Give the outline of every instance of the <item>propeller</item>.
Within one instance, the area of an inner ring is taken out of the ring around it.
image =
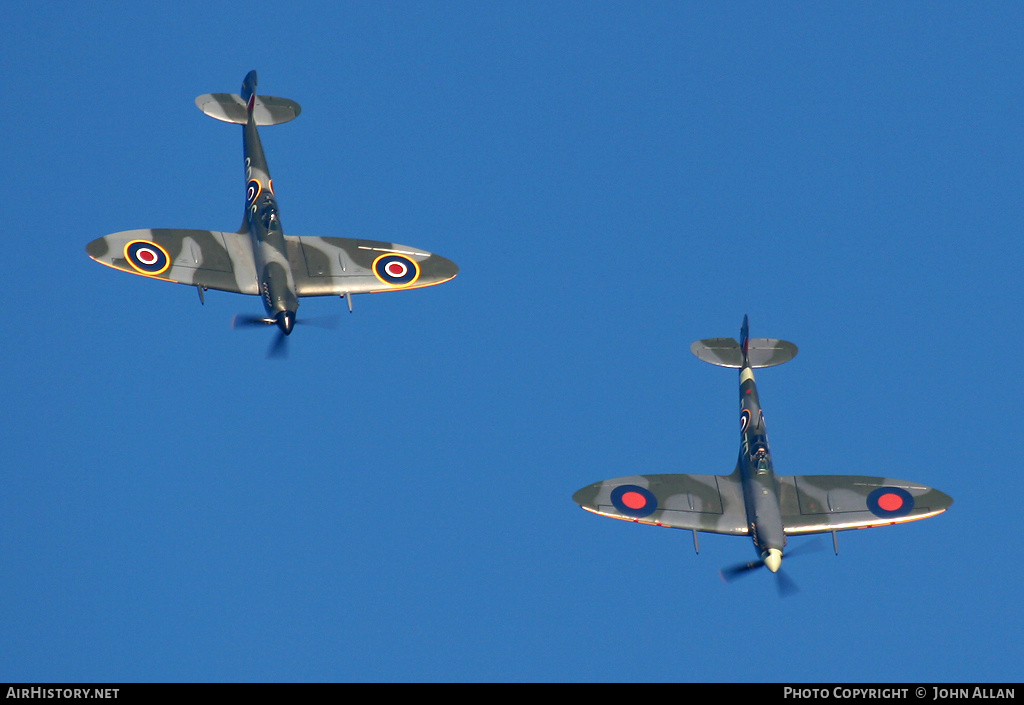
[[[723,568],[718,572],[724,582],[728,583],[742,576],[750,573],[758,569],[767,567],[766,560],[762,559]],[[785,597],[799,592],[799,586],[780,569],[775,572],[777,587],[781,596]],[[820,540],[809,543],[805,543],[785,553],[786,558],[790,558],[815,552],[821,549],[821,542]]]
[[[780,570],[776,574],[776,583],[779,594],[782,597],[786,597],[799,592],[799,588],[793,580],[787,574]]]
[[[755,570],[765,567],[763,560],[758,560],[742,564],[735,565],[721,569],[718,573],[724,582],[728,583]]]
[[[288,340],[287,334],[279,330],[276,334],[274,339],[267,353],[267,359],[283,359],[287,358],[288,352],[287,340]]]
[[[736,565],[721,569],[719,573],[724,582],[728,583],[757,569],[766,567],[765,561],[760,560]],[[775,572],[777,586],[780,596],[785,597],[799,592],[798,586],[781,570]]]
[[[236,314],[232,319],[231,328],[236,329],[242,327],[255,327],[267,325],[276,325],[277,321],[274,319],[261,316],[250,316],[242,314]]]
[[[277,325],[278,321],[273,318],[269,318],[265,316],[253,316],[242,314],[237,314],[233,317],[231,327],[234,329],[245,327],[259,327],[267,325]],[[341,317],[337,315],[325,315],[323,316],[311,317],[295,320],[295,324],[300,325],[309,325],[325,329],[337,329]]]
[[[288,348],[287,339],[291,329],[290,325],[298,324],[309,325],[330,329],[336,328],[340,319],[338,315],[331,315],[298,319],[292,318],[283,328],[281,321],[276,318],[271,318],[264,316],[254,316],[242,314],[238,314],[233,317],[231,325],[232,329],[252,327],[261,327],[270,325],[280,327],[267,352],[267,359],[283,359],[287,357]]]

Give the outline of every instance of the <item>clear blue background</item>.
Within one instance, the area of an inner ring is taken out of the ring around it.
[[[0,519],[0,681],[1020,681],[1022,677],[1021,380],[1024,10],[1014,2],[372,2],[7,3],[2,11],[3,318]],[[735,336],[746,313],[754,336],[787,338],[801,347],[795,361],[757,375],[779,473],[881,474],[936,486],[956,498],[950,512],[922,523],[840,534],[840,545],[784,563],[801,593],[781,600],[766,571],[726,586],[717,570],[754,557],[749,540],[705,535],[695,556],[690,534],[596,518],[571,502],[573,491],[599,479],[646,472],[730,473],[738,450],[736,373],[700,363],[687,349],[695,338]],[[360,237],[417,245],[457,261],[460,277],[438,288],[355,298],[352,316],[341,299],[304,299],[299,315],[343,314],[338,330],[296,329],[287,361],[265,359],[273,330],[230,330],[232,315],[261,313],[258,299],[210,291],[202,308],[194,290],[115,272],[88,260],[85,243],[110,232],[145,227],[237,229],[244,192],[240,129],[205,118],[192,102],[202,92],[236,92],[247,70],[258,69],[261,92],[299,101],[300,119],[261,131],[288,234]]]

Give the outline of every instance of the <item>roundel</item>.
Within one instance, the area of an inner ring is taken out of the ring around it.
[[[885,518],[892,518],[904,516],[910,513],[914,507],[914,498],[906,489],[895,487],[880,487],[873,490],[867,497],[867,506],[870,511],[877,516]]]
[[[379,256],[374,262],[372,268],[376,277],[385,284],[396,286],[407,286],[412,284],[418,279],[420,272],[418,265],[415,261],[405,256],[397,254],[387,254]]]
[[[145,274],[156,275],[166,271],[170,265],[170,259],[168,253],[160,246],[153,242],[141,240],[135,240],[126,244],[124,250],[125,257],[131,266],[138,271]]]
[[[741,434],[745,433],[750,421],[750,411],[747,409],[743,409],[741,412],[741,419],[740,423],[741,427]]]
[[[252,179],[247,183],[246,202],[247,206],[252,206],[262,191],[262,185],[257,179]]]
[[[658,507],[658,500],[648,489],[633,485],[622,485],[615,488],[611,494],[611,502],[619,512],[630,517],[641,518],[651,515]]]

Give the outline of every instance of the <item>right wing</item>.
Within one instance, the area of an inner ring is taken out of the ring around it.
[[[87,254],[99,263],[123,271],[153,278],[206,288],[253,295],[259,293],[251,242],[248,234],[230,233],[201,230],[169,229],[143,229],[116,233],[91,241],[86,248]]]
[[[460,269],[450,260],[414,247],[393,243],[337,237],[285,236],[286,245],[298,296],[321,296],[379,292],[423,287],[443,283],[455,277]]]
[[[600,515],[641,523],[721,534],[744,535],[749,531],[742,489],[738,476],[670,474],[658,474],[617,478],[592,484],[577,491],[572,499],[584,509]]]

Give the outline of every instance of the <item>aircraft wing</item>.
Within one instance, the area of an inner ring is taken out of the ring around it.
[[[616,478],[595,483],[577,491],[572,498],[583,508],[600,515],[647,524],[715,533],[740,535],[749,533],[742,488],[738,476],[671,474],[660,474]]]
[[[778,476],[779,496],[785,534],[806,534],[886,525],[922,519],[941,513],[952,505],[953,499],[941,491],[915,483],[880,477],[829,475]]]
[[[249,234],[230,233],[201,230],[169,229],[142,229],[116,233],[91,241],[86,248],[87,254],[96,261],[119,270],[153,278],[212,289],[247,294],[258,294],[258,284]]]
[[[451,261],[420,249],[394,243],[335,237],[304,237],[286,236],[285,240],[298,296],[320,296],[378,292],[429,286],[450,280],[459,272],[458,267]]]

